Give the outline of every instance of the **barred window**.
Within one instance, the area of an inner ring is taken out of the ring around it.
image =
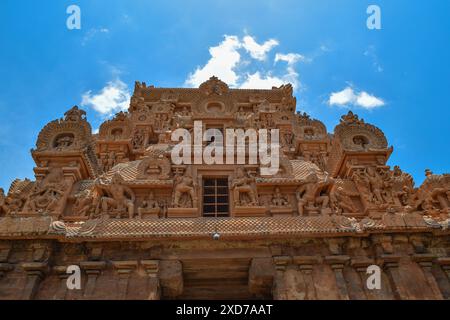
[[[208,217],[224,217],[229,216],[229,201],[228,178],[204,178],[203,181],[203,216]]]

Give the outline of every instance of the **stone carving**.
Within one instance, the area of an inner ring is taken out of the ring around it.
[[[138,167],[138,174],[137,179],[159,180],[164,180],[169,179],[171,170],[171,163],[169,159],[162,153],[150,153],[147,151],[145,158],[141,162]]]
[[[75,196],[75,200],[72,211],[78,216],[85,217],[92,217],[95,213],[96,203],[95,199],[99,198],[93,195],[94,191],[88,189]]]
[[[348,114],[341,117],[340,124],[335,129],[336,138],[340,140],[345,149],[353,150],[386,149],[387,147],[387,141],[382,131],[378,128],[372,125],[365,123],[363,119],[359,119],[358,116],[349,111]]]
[[[363,197],[369,202],[378,205],[393,203],[392,187],[389,175],[385,174],[381,174],[377,171],[375,167],[370,166],[361,170],[356,171],[353,178],[359,190],[363,192]]]
[[[59,136],[58,136],[55,138],[54,147],[55,148],[60,151],[66,149],[67,149],[72,145],[74,141],[74,137],[73,134],[63,134]]]
[[[271,204],[276,207],[284,207],[289,205],[289,202],[288,197],[285,196],[281,194],[279,187],[276,187],[273,195],[271,200]]]
[[[197,202],[196,185],[191,175],[188,171],[185,171],[183,175],[179,174],[176,175],[174,181],[174,191],[173,202],[172,204],[174,208],[192,208],[196,207]]]
[[[102,166],[102,171],[105,172],[109,171],[110,170],[115,166],[116,162],[116,152],[112,151],[108,153],[106,153],[104,154],[101,160]]]
[[[414,208],[424,210],[426,211],[441,212],[445,214],[450,214],[450,174],[437,175],[433,174],[430,170],[426,170],[426,178],[424,182],[420,187],[415,195]]]
[[[146,134],[144,129],[136,129],[132,140],[132,144],[134,149],[139,149],[143,147],[145,142]]]
[[[135,196],[133,190],[124,184],[124,181],[120,174],[116,173],[112,178],[110,183],[108,183],[99,178],[95,180],[94,185],[97,191],[101,194],[100,203],[101,211],[102,215],[112,215],[116,218],[121,218],[124,213],[126,213],[130,219],[134,217],[134,208]]]
[[[156,199],[155,199],[153,191],[151,191],[138,209],[138,216],[141,220],[145,215],[149,215],[158,217],[161,210],[160,205]]]
[[[185,128],[190,127],[193,125],[192,113],[186,108],[188,107],[184,107],[181,111],[175,114],[175,122],[177,125],[177,127]]]
[[[78,108],[78,106],[74,106],[73,108],[69,110],[64,114],[65,116],[65,121],[78,122],[86,119],[86,113],[85,111]]]
[[[330,198],[332,206],[335,211],[340,214],[344,212],[347,213],[353,213],[357,212],[357,209],[354,204],[350,196],[343,187],[339,186],[337,187],[332,189],[330,193]]]
[[[255,178],[250,176],[248,172],[241,168],[238,168],[235,178],[232,180],[230,189],[233,191],[234,205],[237,206],[258,206],[255,179]]]
[[[329,204],[330,200],[329,195],[327,195],[327,189],[334,183],[333,179],[327,176],[320,180],[315,172],[311,172],[302,182],[302,185],[298,188],[296,194],[298,215],[302,216],[307,213],[310,215],[318,214],[320,210],[321,214],[330,214],[331,212]]]
[[[236,121],[236,125],[239,127],[245,127],[243,128],[253,127],[253,114],[251,113],[246,112],[243,107],[240,107],[235,117]]]
[[[56,168],[51,168],[48,174],[41,182],[36,184],[34,189],[31,193],[23,209],[24,212],[34,213],[53,214],[58,213],[58,211],[62,209],[62,201],[69,186],[64,179],[62,168],[54,167]]]
[[[34,152],[39,152],[51,150],[59,151],[63,151],[68,149],[73,150],[77,150],[85,148],[91,143],[91,127],[87,121],[85,115],[86,115],[85,111],[78,109],[78,107],[74,107],[65,113],[65,118],[52,121],[43,128],[39,134]]]
[[[224,94],[229,90],[228,85],[214,76],[212,76],[209,80],[205,82],[200,85],[199,90],[206,95],[210,96],[211,95],[216,95],[220,96]]]

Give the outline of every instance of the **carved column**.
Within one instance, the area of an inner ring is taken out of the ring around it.
[[[325,261],[329,264],[333,270],[335,274],[337,286],[339,291],[340,298],[343,300],[349,300],[349,296],[346,281],[343,272],[345,265],[349,260],[349,256],[343,255],[336,255],[334,256],[329,256],[325,257]]]
[[[408,299],[408,295],[405,289],[402,285],[400,281],[401,277],[398,270],[400,258],[400,256],[388,254],[383,254],[380,256],[381,262],[380,260],[380,265],[385,269],[395,298],[400,300],[404,300]]]
[[[278,256],[273,258],[275,266],[275,273],[273,289],[273,300],[287,300],[287,290],[284,277],[285,276],[285,272],[287,265],[291,263],[292,261],[291,257],[287,256]]]
[[[22,300],[32,300],[35,296],[38,291],[39,286],[42,280],[45,276],[47,272],[48,268],[47,262],[29,262],[22,264],[22,268],[26,271],[27,275],[26,284],[23,290],[22,295]]]
[[[147,299],[150,300],[159,300],[161,297],[161,290],[158,276],[159,268],[159,261],[157,260],[144,260],[140,262],[145,269],[145,270],[148,276],[148,294]]]
[[[315,264],[319,263],[319,257],[313,256],[293,256],[293,263],[298,265],[300,271],[304,280],[306,287],[306,300],[317,300],[317,295],[314,283],[312,272]]]
[[[69,276],[70,275],[66,272],[68,267],[64,266],[55,266],[56,267],[53,267],[54,272],[55,272],[60,280],[60,285],[58,289],[53,298],[58,299],[65,300],[68,288],[67,287],[67,280]]]
[[[128,292],[129,279],[131,274],[137,267],[137,261],[114,261],[112,263],[118,274],[119,279],[118,282],[118,292],[117,292],[119,301],[120,300],[125,300],[127,296]]]
[[[433,254],[416,254],[412,256],[412,260],[416,262],[420,265],[422,269],[428,284],[432,291],[434,295],[434,298],[442,301],[443,297],[435,278],[434,277],[431,270],[433,262],[432,262],[434,258],[435,258]]]
[[[351,265],[357,272],[359,276],[361,283],[361,285],[365,294],[367,299],[372,300],[377,299],[378,297],[377,292],[380,290],[374,289],[372,290],[367,287],[367,269],[369,266],[374,264],[374,260],[366,257],[359,257],[357,258],[352,258],[351,261]]]
[[[105,268],[107,264],[103,261],[85,261],[80,263],[80,266],[82,270],[84,270],[87,276],[87,281],[86,283],[83,297],[87,299],[91,299],[93,296],[95,291],[96,283],[98,277]]]

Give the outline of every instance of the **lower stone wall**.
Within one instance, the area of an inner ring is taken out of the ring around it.
[[[382,234],[356,237],[346,237],[263,240],[218,240],[152,241],[64,242],[38,239],[0,240],[0,299],[256,299],[384,299],[450,299],[450,237],[425,234]],[[67,266],[79,266],[81,273],[81,290],[68,290],[67,285]],[[367,287],[367,268],[372,265],[380,266],[381,288],[372,290]]]

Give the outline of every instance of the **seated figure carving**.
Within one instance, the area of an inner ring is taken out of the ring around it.
[[[159,214],[160,210],[161,212],[160,206],[158,202],[154,197],[154,193],[150,192],[147,198],[142,202],[141,207],[138,208],[138,216],[141,220],[146,213],[154,213]]]
[[[272,205],[276,207],[284,207],[290,204],[287,197],[281,194],[279,187],[275,187],[275,192],[271,200]]]
[[[32,213],[37,213],[39,212],[52,214],[56,212],[59,206],[61,200],[65,193],[67,186],[64,180],[63,173],[61,168],[52,168],[46,177],[41,182],[36,185],[24,207],[24,211]]]

